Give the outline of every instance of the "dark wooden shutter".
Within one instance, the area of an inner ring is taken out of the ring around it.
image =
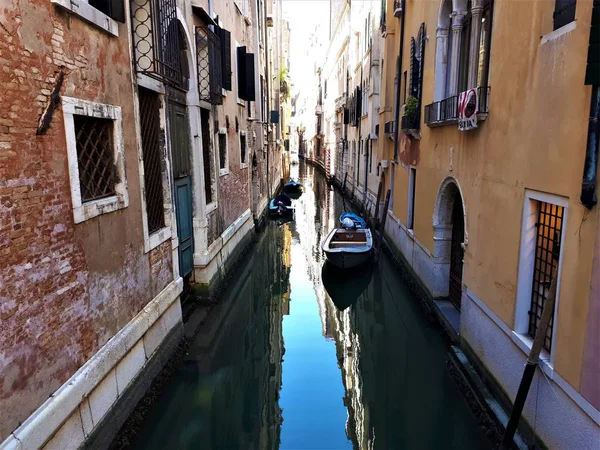
[[[590,36],[585,83],[587,85],[600,84],[600,0],[595,0],[593,5]]]
[[[554,30],[555,30],[575,20],[576,0],[555,0],[555,10],[553,15],[554,21]]]
[[[356,122],[358,127],[358,122],[360,121],[362,114],[362,90],[359,86],[356,89]]]
[[[416,45],[414,37],[411,38],[410,59],[410,87],[409,92],[412,97],[418,98],[418,90],[419,80],[418,82],[419,74],[419,63],[416,57]]]
[[[422,90],[423,78],[423,70],[425,58],[424,51],[425,53],[425,25],[423,22],[421,25],[421,29],[419,34],[420,38],[420,42],[418,44],[420,47],[420,54],[419,67],[418,84],[417,89],[418,87],[418,93],[417,97],[419,101],[419,105],[421,105]]]
[[[245,58],[245,73],[247,101],[255,101],[256,94],[255,91],[255,58],[253,53],[246,53]]]
[[[231,91],[232,89],[232,85],[231,78],[232,80],[231,61],[231,36],[230,32],[224,29],[219,28],[219,35],[221,42],[221,48],[222,54],[221,58],[222,68],[222,85],[223,89]]]
[[[108,0],[110,4],[110,17],[119,22],[125,23],[125,13],[124,0]]]
[[[237,48],[237,78],[238,96],[240,99],[247,100],[247,94],[246,71],[246,47],[242,46]]]

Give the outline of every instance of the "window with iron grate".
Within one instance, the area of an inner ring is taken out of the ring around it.
[[[115,189],[116,169],[114,161],[113,132],[113,120],[86,116],[74,115],[73,119],[75,130],[80,185],[82,202],[88,202],[115,195]]]
[[[159,94],[144,88],[139,87],[139,105],[144,175],[144,190],[149,234],[154,232],[164,227],[165,223],[162,164],[161,151],[160,122],[160,103]]]
[[[240,157],[241,163],[243,167],[246,165],[247,149],[246,136],[245,132],[241,132],[240,137]]]
[[[553,277],[557,275],[559,261],[561,249],[561,237],[564,214],[564,207],[541,201],[537,201],[538,210],[537,212],[535,250],[533,268],[533,278],[531,292],[531,302],[529,310],[529,322],[528,333],[531,337],[535,337],[541,318],[544,304],[550,293],[550,288]],[[553,337],[553,320],[551,320],[544,342],[544,348],[550,353]]]
[[[221,174],[224,174],[224,171],[227,171],[228,167],[227,166],[228,159],[227,150],[227,137],[226,133],[223,129],[222,131],[220,131],[218,136],[219,150],[219,161]]]

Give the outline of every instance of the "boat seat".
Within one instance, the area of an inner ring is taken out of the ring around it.
[[[332,241],[331,243],[332,247],[334,245],[366,245],[367,243],[367,241]]]

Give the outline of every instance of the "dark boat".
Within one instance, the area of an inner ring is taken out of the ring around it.
[[[292,180],[284,184],[283,189],[284,192],[297,194],[302,193],[303,188],[301,184],[297,182]]]
[[[284,194],[280,194],[271,200],[269,204],[269,214],[274,217],[278,217],[290,215],[294,215],[294,208],[292,204],[292,200],[288,196]]]

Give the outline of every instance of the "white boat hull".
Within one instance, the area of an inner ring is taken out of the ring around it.
[[[362,245],[351,246],[344,248],[333,248],[330,246],[332,238],[338,229],[333,229],[323,242],[321,247],[325,254],[327,261],[338,268],[347,269],[358,266],[368,261],[371,255],[373,241],[370,230],[365,230],[366,238],[366,244]]]

